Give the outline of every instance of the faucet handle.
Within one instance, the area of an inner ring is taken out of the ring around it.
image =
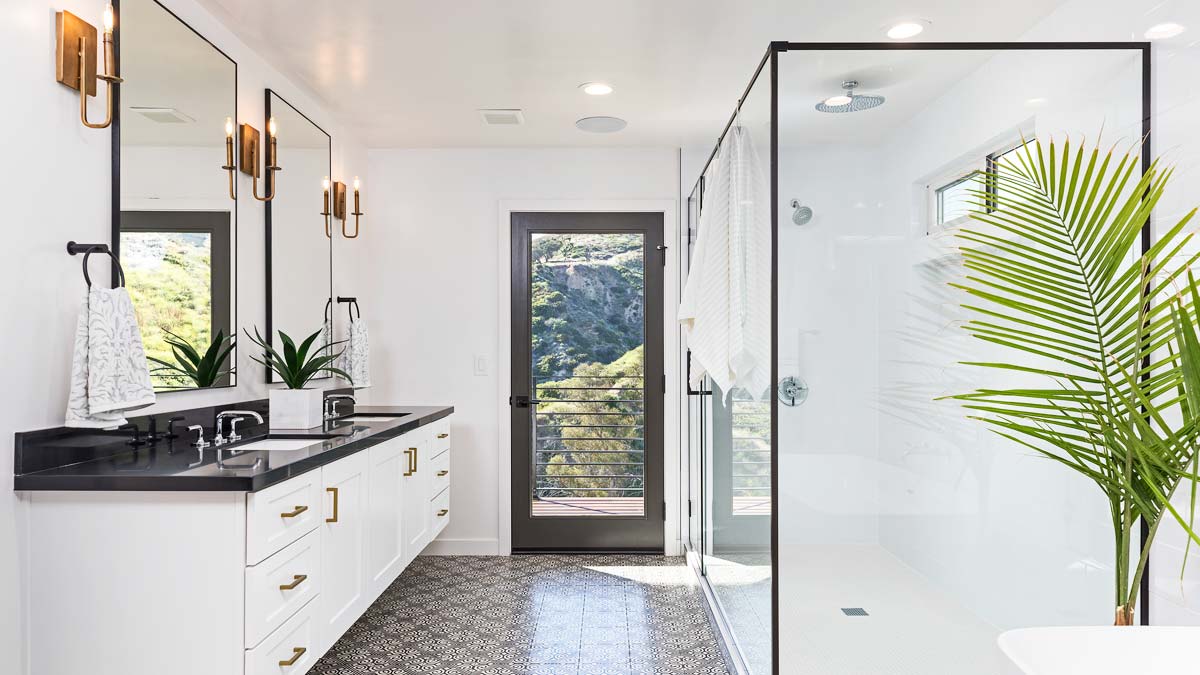
[[[209,443],[204,439],[204,428],[200,425],[191,425],[186,428],[190,431],[197,431],[197,439],[192,444],[194,447],[201,448],[209,447]]]
[[[242,437],[237,432],[237,425],[245,419],[245,417],[238,416],[230,419],[230,430],[227,439],[230,443],[241,439]]]

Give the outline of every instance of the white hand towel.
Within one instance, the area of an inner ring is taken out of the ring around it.
[[[78,322],[73,356],[70,391],[65,423],[67,427],[109,428],[126,424],[124,413],[153,404],[155,397],[140,331],[131,300],[125,288],[107,289],[92,288],[85,295]]]
[[[770,394],[771,211],[766,179],[747,130],[739,125],[732,129],[721,149],[713,181],[706,183],[705,204],[691,266],[677,317],[688,333],[688,345],[693,354],[692,386],[697,388],[706,373],[728,398],[734,388],[742,388],[755,398]]]
[[[341,356],[339,367],[352,377],[352,384],[355,389],[363,389],[371,386],[369,363],[370,352],[368,332],[366,324],[361,318],[350,322],[348,342]]]

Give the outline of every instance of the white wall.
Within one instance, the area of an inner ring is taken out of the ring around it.
[[[2,368],[8,385],[0,398],[0,595],[0,673],[21,672],[24,656],[22,592],[19,581],[23,562],[23,501],[11,489],[14,432],[61,425],[66,397],[74,320],[84,289],[79,258],[65,255],[66,241],[110,242],[110,134],[85,128],[79,123],[77,93],[53,81],[55,10],[66,9],[98,26],[103,3],[78,0],[16,0],[6,3],[5,20],[0,23],[0,62],[8,64],[9,87],[21,95],[9,97],[0,112],[0,126],[8,131],[3,145],[10,160],[3,171],[4,183],[15,191],[6,220],[10,225],[0,267],[4,316]],[[191,0],[164,0],[164,4],[238,61],[238,117],[261,127],[265,86],[276,89],[333,134],[335,174],[366,175],[365,152],[351,134],[327,114],[316,99],[266,63]],[[242,181],[238,217],[238,317],[242,326],[264,322],[263,269],[263,206],[249,198],[249,182]],[[148,413],[265,397],[264,377],[242,350],[239,360],[239,386],[235,389],[167,394]],[[355,265],[339,264],[339,284],[354,286]],[[93,260],[93,278],[106,279],[106,265]],[[352,249],[338,241],[335,256],[344,261]],[[102,114],[102,97],[92,116]]]
[[[395,404],[451,404],[455,406],[452,507],[455,517],[430,551],[446,553],[494,554],[498,552],[498,465],[501,443],[499,414],[508,394],[508,383],[498,381],[501,360],[509,355],[499,353],[498,256],[510,243],[499,238],[497,223],[500,202],[522,200],[674,200],[678,190],[676,156],[673,149],[634,149],[456,150],[373,150],[368,153],[370,174],[374,185],[372,259],[369,282],[357,293],[373,336],[387,335],[386,348],[372,348],[373,388],[362,392],[361,401]],[[487,374],[474,375],[474,359],[485,358]]]

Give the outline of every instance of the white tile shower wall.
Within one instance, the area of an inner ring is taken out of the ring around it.
[[[876,258],[880,253],[880,240],[874,236],[879,218],[880,175],[870,147],[781,146],[779,168],[780,229],[779,234],[779,375],[801,377],[809,387],[809,397],[800,407],[779,406],[779,482],[780,542],[800,545],[877,543],[881,470],[876,442],[877,302],[879,280]],[[793,197],[814,210],[811,222],[801,226],[791,221]]]
[[[388,335],[386,347],[372,351],[374,388],[365,391],[365,400],[399,404],[446,403],[455,405],[452,509],[457,516],[429,550],[442,553],[496,554],[499,532],[497,514],[498,411],[502,398],[497,377],[499,363],[510,355],[497,353],[498,247],[508,247],[508,240],[497,240],[498,203],[513,200],[594,200],[673,199],[679,188],[675,149],[658,149],[504,149],[370,150],[369,165],[374,186],[387,186],[373,191],[371,246],[376,252],[366,288],[357,292],[374,334]],[[475,374],[475,361],[481,355],[487,364],[486,374]]]
[[[83,286],[78,259],[65,255],[65,241],[108,242],[110,235],[110,133],[83,128],[78,121],[77,94],[53,81],[54,11],[65,9],[99,25],[102,3],[73,0],[16,0],[6,4],[0,47],[0,62],[21,65],[8,68],[11,89],[22,93],[4,105],[0,118],[9,133],[4,145],[9,155],[22,160],[8,164],[5,183],[20,186],[21,198],[12,201],[6,218],[11,224],[0,267],[4,320],[2,369],[9,384],[0,402],[0,543],[0,673],[26,672],[22,633],[23,604],[21,578],[26,550],[22,500],[11,491],[13,432],[61,424],[67,390],[71,337]],[[263,87],[273,87],[333,133],[335,172],[343,167],[367,177],[363,150],[315,98],[270,65],[192,0],[164,0],[164,4],[230,55],[239,64],[239,118],[252,122],[263,118]],[[239,321],[244,325],[263,322],[263,208],[245,195],[245,182],[239,206]],[[166,411],[266,395],[261,374],[243,351],[239,360],[242,375],[237,389],[164,395],[152,411]],[[96,276],[107,279],[103,266],[93,261]],[[341,274],[353,274],[357,268],[343,264]]]

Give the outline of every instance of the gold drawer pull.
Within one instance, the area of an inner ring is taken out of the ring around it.
[[[447,475],[448,475],[449,471],[447,470],[441,470],[443,471],[439,471],[436,475],[439,477],[443,477]]]
[[[296,588],[307,579],[307,575],[302,574],[298,574],[293,576],[294,581],[292,583],[280,585],[279,590],[292,590]]]
[[[438,440],[439,439],[444,439],[449,437],[449,433],[442,433],[437,435]]]
[[[413,466],[413,453],[415,450],[415,448],[411,448],[404,451],[404,453],[408,458],[408,468],[403,474],[405,477],[413,475],[415,470]]]
[[[290,659],[278,661],[278,666],[293,666],[306,652],[306,648],[300,647],[293,648],[293,655]]]
[[[325,519],[325,522],[330,523],[337,523],[339,518],[338,514],[339,510],[339,492],[337,487],[330,487],[325,490],[332,493],[333,497],[333,516]]]
[[[449,510],[447,509],[442,509],[438,511],[437,516],[439,517],[443,517],[448,514]]]
[[[279,517],[286,518],[294,518],[307,511],[308,507],[305,505],[297,505],[293,511],[289,512],[281,513]]]

